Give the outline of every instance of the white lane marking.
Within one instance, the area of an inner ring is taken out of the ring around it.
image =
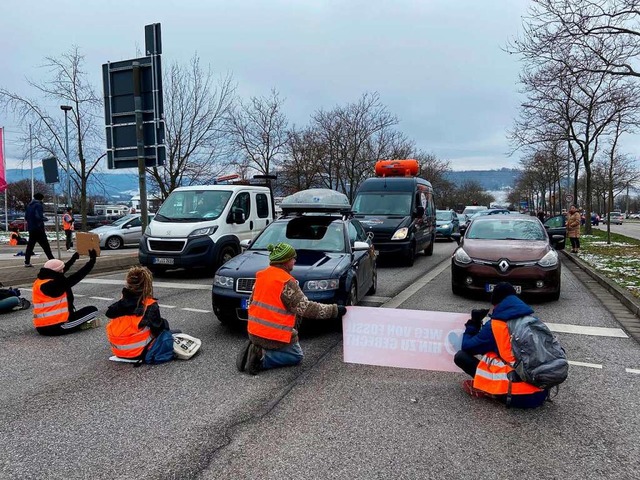
[[[365,301],[376,302],[386,302],[392,299],[394,297],[382,296],[378,296],[373,295],[369,296],[365,296],[364,299]]]
[[[450,266],[451,258],[447,258],[441,262],[441,263],[431,270],[423,277],[418,280],[390,300],[381,305],[382,308],[397,308],[431,281]]]
[[[161,282],[153,281],[153,288],[173,288],[178,289],[201,290],[211,290],[213,285],[192,284],[188,284],[168,282]],[[112,285],[117,285],[122,286],[124,281],[120,280],[102,279],[93,278],[86,278],[81,281],[81,283],[97,284]]]
[[[207,310],[191,308],[182,308],[182,310],[187,311],[201,313],[210,313],[211,311],[212,310]]]
[[[640,369],[635,369],[627,368],[624,370],[628,373],[636,374],[640,374]]]
[[[587,363],[585,362],[573,361],[569,360],[568,363],[571,365],[587,367],[599,369],[601,369],[604,367],[600,364]]]
[[[86,295],[82,294],[75,294],[74,292],[74,297],[86,297]]]
[[[105,297],[91,296],[90,299],[103,300],[108,301],[115,300],[111,297]]]
[[[596,327],[566,324],[550,323],[545,322],[549,329],[556,332],[598,336],[614,337],[621,338],[629,338],[625,332],[622,329],[618,328]]]
[[[158,304],[159,307],[164,308],[173,309],[171,308],[176,308],[176,306],[174,305],[170,305]]]

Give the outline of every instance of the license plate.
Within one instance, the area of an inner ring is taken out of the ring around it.
[[[174,258],[154,258],[153,260],[153,264],[160,264],[173,265],[174,263]]]
[[[494,284],[486,284],[485,287],[486,292],[493,292],[494,289],[496,285]],[[514,289],[517,294],[521,294],[521,286],[516,285],[512,285]]]
[[[241,301],[241,308],[244,309],[248,309],[249,303],[249,298],[242,298]]]

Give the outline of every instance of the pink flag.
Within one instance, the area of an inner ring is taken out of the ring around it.
[[[4,150],[4,128],[0,127],[0,192],[4,192],[7,186],[6,177],[5,159]]]

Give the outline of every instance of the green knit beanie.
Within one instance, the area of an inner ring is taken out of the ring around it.
[[[290,245],[286,243],[279,243],[275,245],[270,244],[266,247],[269,252],[269,259],[271,264],[275,264],[284,263],[297,256],[294,248]]]

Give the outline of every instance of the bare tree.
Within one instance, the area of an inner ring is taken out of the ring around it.
[[[325,156],[324,146],[319,140],[315,131],[310,128],[301,131],[294,128],[288,134],[287,153],[279,167],[277,185],[282,194],[288,195],[299,191],[321,185],[320,178],[321,164]]]
[[[452,182],[446,179],[446,175],[450,172],[450,162],[447,160],[441,160],[434,154],[421,151],[413,156],[418,160],[420,167],[420,176],[429,181],[432,185],[434,190],[436,205],[440,208],[455,208],[457,204],[456,193],[456,189]]]
[[[87,80],[87,73],[83,70],[84,58],[76,47],[58,57],[46,57],[43,67],[49,71],[50,78],[43,82],[28,81],[40,96],[33,98],[19,95],[0,87],[0,105],[14,113],[24,130],[31,123],[36,144],[34,151],[36,155],[56,156],[61,169],[65,169],[65,130],[61,112],[56,109],[55,115],[44,106],[44,101],[61,103],[72,107],[70,118],[71,128],[71,138],[69,155],[71,180],[79,191],[80,209],[83,219],[82,224],[86,226],[87,204],[87,188],[89,180],[95,172],[100,160],[105,156],[104,149],[103,129],[100,123],[103,118],[101,111],[102,100],[96,93],[93,87]],[[22,140],[28,141],[26,133]]]
[[[266,97],[253,97],[247,102],[240,101],[236,107],[229,113],[229,126],[233,144],[242,157],[237,163],[241,166],[248,166],[264,175],[271,175],[273,168],[277,167],[287,149],[288,134],[287,129],[288,122],[285,115],[282,111],[284,101],[275,89],[272,89],[270,95]]]
[[[208,183],[225,171],[226,165],[221,161],[229,156],[229,140],[225,122],[233,104],[234,87],[231,76],[221,77],[216,82],[210,69],[202,69],[198,55],[194,55],[187,65],[173,63],[165,74],[163,80],[167,159],[165,165],[146,169],[160,196],[164,200],[177,186]]]
[[[7,193],[8,207],[10,210],[25,211],[26,207],[32,198],[31,193],[31,182],[28,178],[7,184]],[[47,197],[51,196],[53,192],[50,186],[39,180],[34,180],[34,188],[36,192],[40,192]],[[0,221],[3,221],[5,217],[1,216]]]

